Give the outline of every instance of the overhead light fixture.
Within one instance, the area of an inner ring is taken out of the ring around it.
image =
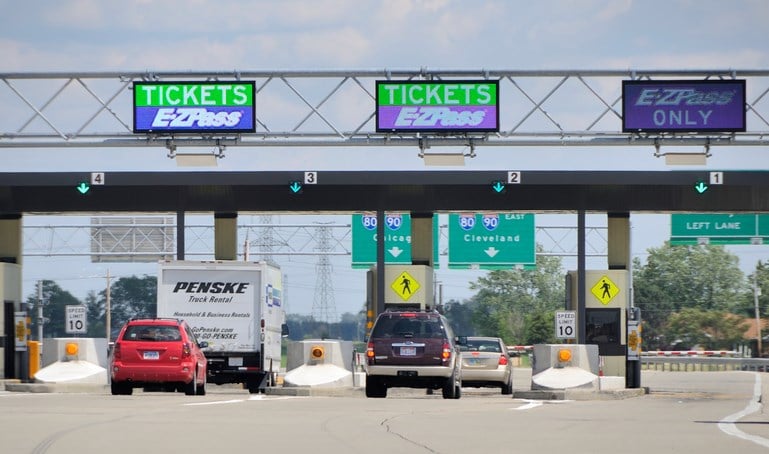
[[[707,158],[711,156],[710,151],[710,144],[709,140],[705,143],[703,152],[678,151],[662,153],[660,150],[661,145],[658,139],[655,139],[654,147],[655,149],[654,157],[665,157],[666,165],[707,165]]]
[[[465,155],[462,153],[426,153],[422,155],[426,166],[465,166]]]

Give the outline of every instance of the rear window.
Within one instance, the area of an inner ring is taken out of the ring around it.
[[[122,340],[129,341],[155,341],[159,342],[164,341],[180,341],[182,337],[177,326],[138,325],[131,325],[126,328],[126,330]]]
[[[499,342],[495,340],[476,340],[468,339],[466,344],[460,345],[461,351],[469,351],[492,352],[501,353],[501,348]]]
[[[428,338],[445,338],[445,331],[440,319],[435,317],[426,318],[422,317],[392,317],[384,316],[379,319],[376,324],[372,333],[372,337],[381,338],[403,337]]]

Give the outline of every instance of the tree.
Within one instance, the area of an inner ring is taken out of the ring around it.
[[[744,332],[748,329],[748,324],[742,323],[740,317],[723,311],[705,310],[694,308],[685,308],[670,317],[665,330],[672,339],[680,340],[688,348],[699,346],[708,349],[732,349],[734,345],[743,341]]]
[[[105,326],[106,324],[106,307],[105,300],[99,300],[95,291],[90,291],[86,297],[85,302],[87,313],[88,322],[87,327],[87,337],[106,337],[106,332]]]
[[[477,331],[472,321],[474,309],[477,304],[474,300],[466,300],[463,304],[456,300],[451,300],[444,305],[444,314],[449,322],[455,335],[472,336],[476,335]]]
[[[757,296],[759,309],[759,313],[762,318],[769,316],[769,263],[758,261],[754,272],[748,276],[746,285],[747,289],[744,300],[742,302],[740,311],[734,313],[739,313],[747,317],[755,317],[755,298]],[[757,295],[754,295],[754,287],[757,287]]]
[[[725,250],[723,246],[672,246],[667,243],[661,247],[648,249],[649,256],[645,265],[635,258],[633,280],[635,305],[641,309],[644,333],[644,345],[651,349],[668,348],[672,340],[663,330],[669,317],[673,314],[685,308],[697,308],[705,311],[714,310],[733,312],[744,304],[745,281],[744,276],[738,265],[738,258]]]
[[[556,343],[554,324],[555,316],[555,311],[538,311],[526,315],[525,320],[524,340],[523,345],[529,345],[547,343]]]
[[[537,254],[536,269],[530,270],[502,270],[492,271],[471,284],[471,288],[479,291],[472,299],[477,304],[473,313],[473,323],[480,335],[500,337],[509,345],[524,344],[526,339],[526,315],[551,311],[563,307],[565,286],[563,272],[560,258]],[[538,252],[542,252],[542,248],[538,245]]]
[[[131,276],[117,279],[110,287],[111,338],[115,336],[121,327],[129,320],[133,318],[142,318],[155,317],[157,313],[157,276],[144,275],[143,277]],[[102,290],[89,308],[89,312],[99,313],[105,319],[106,307],[106,291]],[[101,333],[100,337],[106,335]]]

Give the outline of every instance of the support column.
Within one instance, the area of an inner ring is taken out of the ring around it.
[[[214,218],[215,251],[214,254],[216,260],[237,260],[237,213],[215,213]]]
[[[14,351],[14,334],[13,330],[14,312],[22,310],[21,294],[22,284],[21,264],[22,260],[22,215],[18,213],[0,214],[0,262],[14,264],[16,265],[0,265],[0,378],[19,378],[23,376],[19,373],[23,364],[22,355]],[[10,348],[5,347],[10,344]]]
[[[608,229],[608,269],[613,270],[627,270],[628,280],[624,284],[629,294],[627,300],[628,305],[625,309],[627,315],[626,319],[640,317],[632,307],[632,273],[630,214],[626,212],[608,213],[607,225]],[[641,378],[640,360],[629,360],[626,352],[625,370],[626,388],[640,388]]]
[[[608,219],[607,223],[608,229],[608,268],[611,270],[615,269],[620,270],[629,270],[631,266],[630,227],[630,217],[629,213],[608,213]]]
[[[22,260],[22,214],[12,213],[14,214],[0,214],[0,262],[21,264]]]
[[[432,212],[411,212],[412,242],[411,241],[412,254],[412,265],[425,265],[433,268],[433,220],[434,216]]]

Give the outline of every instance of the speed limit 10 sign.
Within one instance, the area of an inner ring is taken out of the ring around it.
[[[87,311],[85,305],[68,305],[64,308],[66,309],[65,324],[65,332],[71,334],[85,334],[87,330],[86,319]]]
[[[576,311],[556,311],[555,336],[559,339],[576,339]]]

